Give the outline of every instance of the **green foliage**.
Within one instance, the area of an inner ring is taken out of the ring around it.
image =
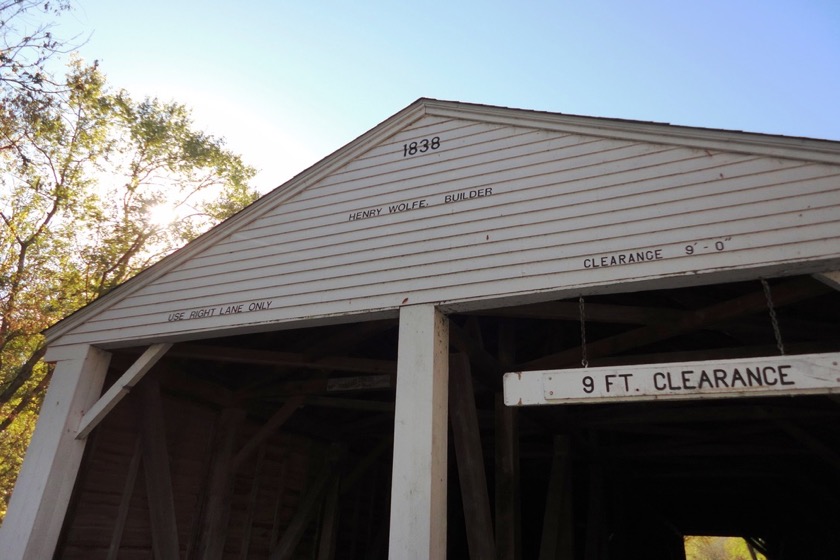
[[[0,390],[0,514],[2,518],[51,370],[40,359],[43,353],[42,330],[125,281],[154,261],[256,199],[258,195],[248,184],[255,171],[223,146],[222,140],[194,129],[188,108],[180,104],[151,99],[134,100],[126,91],[111,91],[98,65],[72,60],[61,86],[50,90],[31,88],[6,88],[2,90],[3,125],[0,129]]]

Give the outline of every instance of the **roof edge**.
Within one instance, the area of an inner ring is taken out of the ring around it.
[[[687,126],[601,117],[584,116],[430,99],[421,99],[426,105],[426,114],[454,118],[471,118],[487,122],[520,126],[529,126],[551,130],[630,140],[661,143],[665,141],[692,148],[722,150],[774,157],[781,157],[823,163],[840,164],[840,141]]]

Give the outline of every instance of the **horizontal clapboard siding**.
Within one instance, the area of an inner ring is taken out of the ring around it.
[[[840,259],[840,166],[796,160],[568,133],[426,115],[292,197],[63,336],[62,343],[117,341],[318,317],[394,309],[405,303],[444,302],[448,304],[553,290],[566,290],[679,275]],[[255,302],[271,302],[265,310],[170,322],[173,313],[248,304]],[[600,258],[654,250],[655,262],[595,267]],[[438,138],[441,147],[404,158],[405,144]],[[423,200],[426,206],[403,212],[389,213],[389,206]],[[474,191],[484,196],[446,203],[446,197]],[[363,219],[359,213],[378,209],[380,214]]]

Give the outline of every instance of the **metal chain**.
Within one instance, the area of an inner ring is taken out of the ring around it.
[[[780,355],[785,355],[785,351],[780,330],[778,321],[773,302],[770,288],[768,282],[762,277],[761,281],[766,299],[777,345]]]
[[[589,363],[587,357],[587,345],[586,341],[585,318],[585,313],[584,300],[583,296],[579,296],[579,303],[580,324],[581,332],[581,342],[582,356],[581,363],[584,368],[588,368]]]

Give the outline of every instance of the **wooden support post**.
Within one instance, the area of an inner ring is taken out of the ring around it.
[[[246,560],[249,556],[250,544],[257,503],[259,496],[263,466],[266,453],[266,444],[261,444],[258,449],[249,498],[240,551],[240,560]],[[232,471],[231,476],[236,474]]]
[[[464,511],[469,552],[471,560],[495,560],[496,557],[489,498],[472,380],[468,359],[465,354],[452,355],[450,363],[450,416]]]
[[[518,409],[505,406],[503,393],[498,392],[495,401],[495,505],[496,519],[495,530],[497,559],[502,560],[520,560],[522,556],[521,525],[520,467],[519,460]],[[516,355],[515,331],[509,323],[502,322],[498,331],[498,359],[501,366],[505,369],[515,363]]]
[[[521,556],[521,512],[518,419],[518,409],[505,406],[503,394],[498,392],[495,403],[496,456],[495,467],[496,552],[498,560],[519,560]]]
[[[590,439],[590,462],[588,466],[589,482],[586,540],[585,545],[585,560],[604,560],[604,545],[603,540],[606,518],[604,509],[604,480],[601,453],[598,441],[598,433],[592,432]]]
[[[447,441],[448,373],[448,319],[430,304],[402,307],[400,317],[394,439],[394,448],[389,545],[389,557],[393,560],[441,560],[446,557]]]
[[[322,518],[321,531],[319,542],[317,560],[333,560],[336,552],[336,543],[339,512],[340,483],[337,477],[327,493],[324,510]]]
[[[180,552],[170,468],[166,440],[165,425],[159,384],[156,379],[147,379],[138,386],[142,397],[142,438],[143,450],[142,457],[146,486],[152,536],[152,545],[155,558],[179,558]]]
[[[130,505],[133,495],[142,455],[142,442],[140,437],[138,437],[135,444],[135,448],[129,466],[118,510],[111,541],[108,552],[107,560],[117,560],[123,533],[128,515]]]
[[[52,357],[57,363],[41,409],[36,429],[27,452],[0,534],[0,555],[5,560],[39,560],[53,557],[85,447],[85,441],[75,439],[79,421],[85,411],[94,403],[101,393],[111,354],[89,346],[76,346],[52,352]]]
[[[554,442],[554,453],[553,457],[545,510],[539,560],[571,560],[573,556],[572,498],[571,493],[572,488],[570,472],[571,466],[569,436],[556,436]]]
[[[234,473],[232,466],[237,433],[245,419],[245,410],[230,408],[222,411],[218,419],[218,427],[214,444],[214,450],[210,474],[206,492],[207,497],[202,515],[202,523],[197,551],[197,557],[207,560],[217,560],[223,557],[229,517]]]

